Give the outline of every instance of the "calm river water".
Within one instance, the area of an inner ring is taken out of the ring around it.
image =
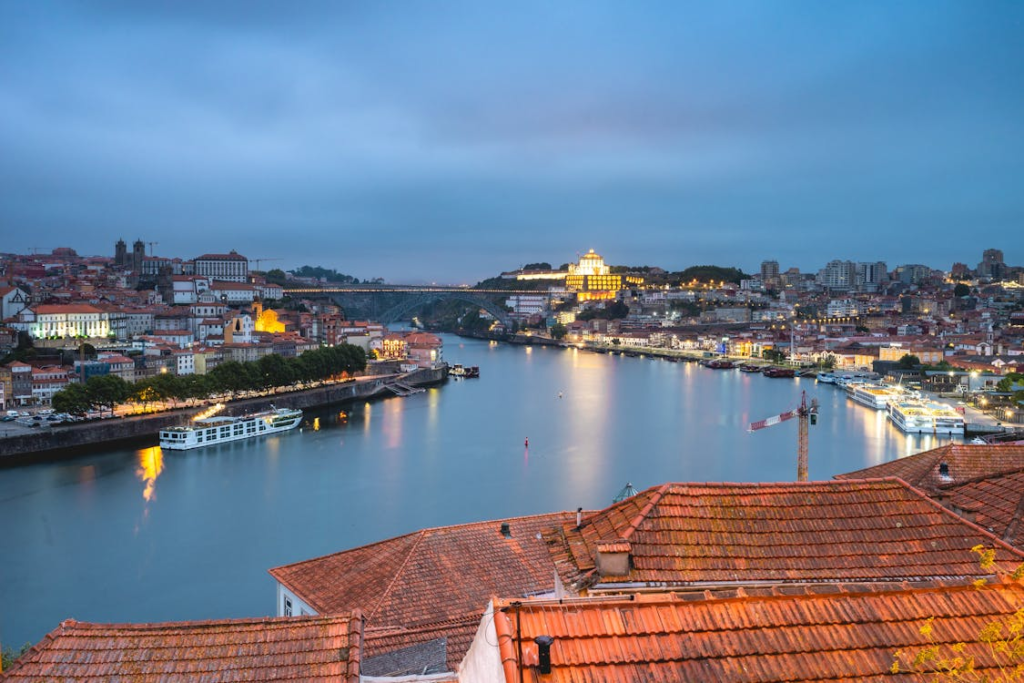
[[[804,390],[821,402],[820,422],[810,430],[810,477],[821,480],[949,442],[931,437],[906,437],[876,412],[848,401],[841,390],[809,380],[775,379],[660,360],[627,358],[567,350],[503,345],[445,336],[446,360],[481,367],[481,379],[454,381],[417,395],[351,406],[308,413],[300,432],[184,452],[124,449],[61,462],[0,470],[0,516],[4,530],[0,555],[0,642],[11,647],[36,641],[66,618],[99,622],[156,621],[271,615],[276,594],[266,569],[429,527],[553,511],[605,507],[628,481],[640,489],[670,481],[775,481],[796,479],[796,421],[749,434],[747,423],[794,408]]]

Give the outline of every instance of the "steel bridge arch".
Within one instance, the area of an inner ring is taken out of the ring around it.
[[[456,292],[433,292],[419,295],[408,299],[386,311],[380,317],[380,322],[386,325],[400,321],[405,315],[422,306],[442,300],[455,300],[471,304],[483,309],[504,325],[507,329],[511,329],[512,320],[501,306],[478,296],[466,293]]]

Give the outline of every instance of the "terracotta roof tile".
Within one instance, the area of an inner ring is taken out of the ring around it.
[[[550,514],[427,529],[370,545],[270,570],[272,576],[320,614],[360,609],[366,616],[368,626],[409,628],[465,618],[472,613],[477,620],[494,594],[525,595],[554,590],[554,568],[544,542],[538,538],[541,531],[574,518],[574,513],[563,512]],[[449,657],[458,661],[465,652],[449,642]],[[512,537],[505,538],[500,531],[502,522],[509,522]]]
[[[888,477],[897,477],[930,494],[965,481],[1024,469],[1024,445],[982,445],[950,444],[942,447],[926,451],[868,468],[835,476],[836,479],[858,479]],[[946,463],[948,475],[939,474],[941,463]]]
[[[519,612],[524,681],[605,683],[623,681],[728,681],[735,682],[814,681],[921,680],[923,676],[897,676],[889,673],[895,650],[915,651],[928,645],[976,641],[977,635],[992,619],[1013,614],[1024,599],[1024,591],[1017,583],[996,583],[978,590],[969,586],[949,586],[940,584],[911,586],[827,586],[780,591],[748,590],[680,595],[664,594],[612,600],[587,598],[562,601],[525,601]],[[519,683],[515,610],[507,601],[497,601],[492,630],[484,636],[498,646],[506,683]],[[538,674],[538,648],[533,638],[543,635],[552,637],[550,675]],[[991,671],[996,664],[990,647],[975,643],[966,649],[975,656],[978,669]],[[918,631],[927,618],[934,617],[931,642]]]
[[[665,484],[586,517],[580,530],[569,522],[544,534],[563,583],[572,590],[610,588],[622,583],[668,586],[744,583],[922,580],[941,577],[964,578],[982,573],[967,551],[974,545],[998,546],[998,558],[1008,568],[1024,560],[1024,555],[947,510],[897,479],[882,480],[768,484]],[[595,568],[598,546],[616,538],[629,542],[631,565],[628,576],[600,576]]]
[[[189,681],[358,681],[362,642],[361,614],[324,617],[250,619],[142,624],[99,624],[65,621],[0,675],[1,681],[89,681],[130,680],[136,683],[173,683]]]
[[[969,511],[973,513],[977,524],[1018,549],[1024,549],[1024,469],[1018,471],[969,481],[941,492],[935,497],[955,511]]]

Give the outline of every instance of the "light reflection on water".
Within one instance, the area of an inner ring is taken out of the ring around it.
[[[949,442],[929,435],[907,438],[875,411],[853,403],[836,387],[702,368],[695,365],[538,347],[529,349],[446,337],[445,357],[451,362],[481,366],[481,379],[458,380],[413,396],[345,406],[307,412],[300,430],[184,452],[120,449],[71,461],[0,470],[0,519],[8,520],[7,548],[0,569],[0,642],[35,642],[65,618],[105,622],[222,618],[265,615],[274,611],[274,589],[266,569],[433,526],[606,505],[628,481],[640,490],[669,481],[792,481],[796,472],[797,421],[748,434],[748,423],[795,408],[803,391],[821,403],[819,424],[810,428],[810,477],[820,480]]]

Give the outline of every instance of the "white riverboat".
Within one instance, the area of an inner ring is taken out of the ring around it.
[[[900,387],[882,384],[860,383],[848,385],[849,397],[856,402],[877,410],[885,410],[890,403],[908,398],[907,392]]]
[[[953,435],[963,436],[965,429],[965,421],[962,415],[945,404],[915,399],[904,399],[891,402],[888,407],[888,413],[892,422],[905,433],[919,433]]]
[[[274,409],[267,411],[238,417],[216,416],[197,419],[189,426],[172,428],[161,431],[159,441],[161,449],[170,450],[182,450],[246,439],[258,436],[290,430],[298,426],[303,414],[301,410],[293,409]]]

